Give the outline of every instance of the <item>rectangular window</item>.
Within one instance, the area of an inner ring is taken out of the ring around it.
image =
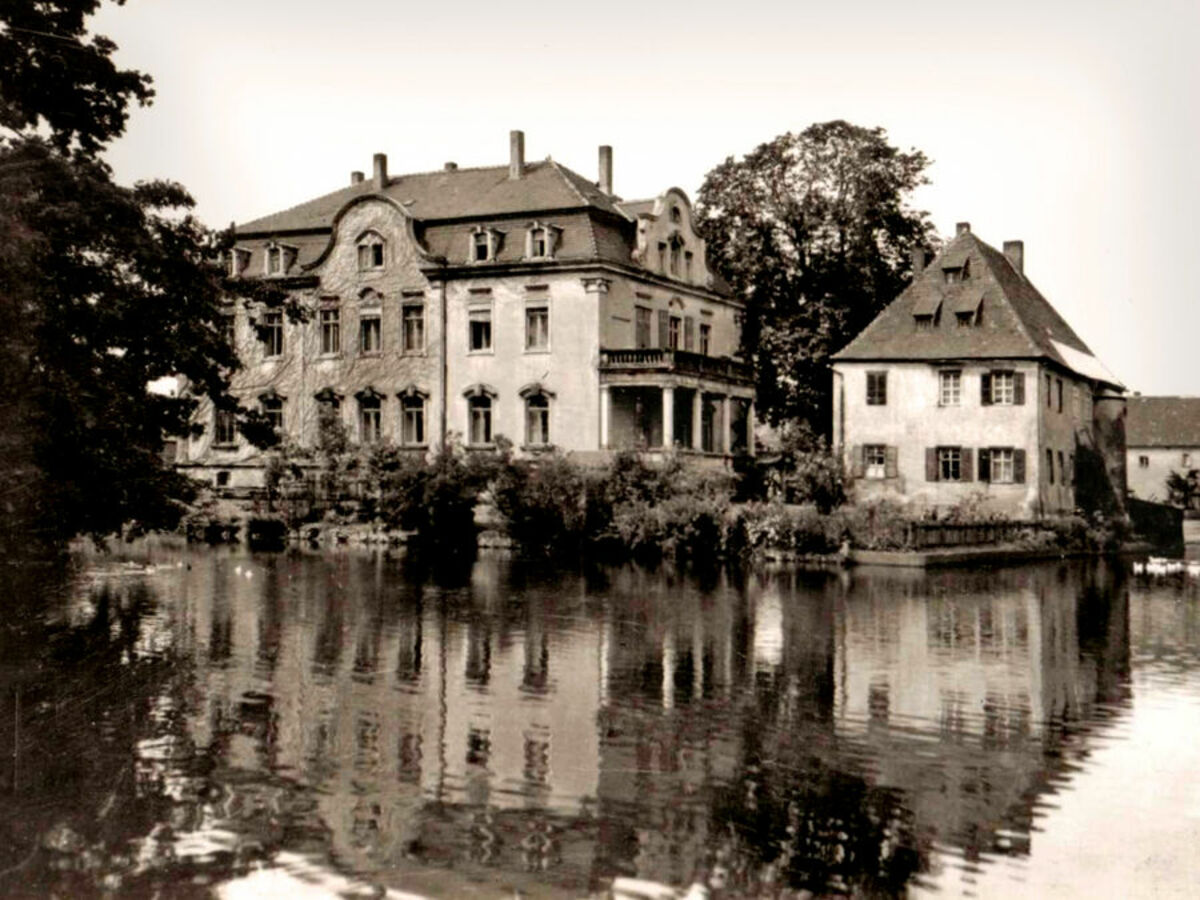
[[[283,401],[276,397],[263,400],[261,405],[262,411],[268,420],[272,428],[277,434],[281,434],[283,430]]]
[[[939,372],[939,382],[940,386],[939,397],[939,405],[944,406],[957,406],[961,405],[962,383],[962,372],[958,370],[947,370]]]
[[[710,354],[711,344],[711,326],[703,322],[700,326],[700,353],[706,356]]]
[[[549,429],[549,400],[543,395],[533,395],[526,400],[526,444],[532,446],[544,446],[550,444]]]
[[[409,304],[402,307],[402,322],[403,352],[408,353],[419,353],[424,351],[425,338],[424,333],[424,304]]]
[[[531,306],[526,308],[525,323],[526,327],[525,346],[526,351],[543,351],[549,349],[549,310],[547,306]]]
[[[405,397],[402,403],[402,442],[409,446],[424,445],[425,441],[425,404],[423,399],[419,397]]]
[[[867,392],[866,401],[867,405],[887,405],[887,372],[867,372]]]
[[[360,442],[364,444],[372,444],[379,441],[381,434],[381,403],[377,398],[361,400],[359,413],[360,435]]]
[[[864,473],[866,478],[882,479],[886,477],[886,445],[865,445],[863,450],[864,458]]]
[[[547,256],[547,238],[545,229],[539,228],[531,230],[530,236],[531,256],[537,258],[543,257]]]
[[[1015,400],[1015,378],[1013,372],[992,372],[991,377],[991,401],[993,405],[1013,405]]]
[[[469,352],[486,352],[492,350],[492,312],[490,308],[474,309],[469,311]]]
[[[365,354],[377,354],[382,350],[381,342],[381,319],[378,314],[360,315],[359,352]]]
[[[1150,463],[1150,458],[1146,455],[1139,455],[1138,462],[1139,468],[1148,468]]]
[[[283,352],[283,313],[278,311],[264,312],[261,336],[265,357],[272,358],[281,356]]]
[[[338,354],[341,350],[340,335],[340,310],[335,307],[321,308],[319,316],[321,340],[321,354],[326,355]]]
[[[657,317],[658,322],[657,327],[658,346],[662,349],[668,349],[670,345],[669,342],[669,314],[667,310],[657,310]]]
[[[670,349],[675,350],[680,349],[681,332],[681,319],[677,316],[669,316],[669,322],[668,345]]]
[[[475,261],[486,261],[489,257],[489,238],[486,232],[475,233],[473,238],[474,258]]]
[[[474,445],[490,444],[492,440],[492,412],[490,399],[486,397],[471,399],[469,408],[470,416],[469,427],[470,443]]]
[[[1062,413],[1063,411],[1063,382],[1061,378],[1056,380],[1057,388],[1057,412]]]
[[[685,278],[690,280],[692,275],[693,253],[690,251],[685,251],[684,257],[685,265]]]
[[[689,352],[694,351],[695,343],[695,322],[693,317],[688,316],[684,318],[684,349]]]
[[[1014,462],[1015,454],[1013,448],[992,448],[989,455],[990,459],[990,482],[995,483],[1015,483],[1015,471]]]
[[[266,260],[267,258],[267,273],[270,275],[280,274],[282,270],[282,252],[280,248],[276,247],[272,247],[267,250]]]
[[[214,426],[214,443],[218,445],[231,446],[237,443],[236,415],[230,410],[217,409],[215,413]]]
[[[640,306],[635,308],[635,345],[637,349],[643,349],[650,348],[652,344],[651,333],[651,310]]]
[[[937,451],[938,469],[938,480],[945,481],[962,481],[962,449],[958,447],[939,447]]]
[[[1054,485],[1055,481],[1054,472],[1054,451],[1050,448],[1046,448],[1046,459],[1049,485]]]
[[[1051,409],[1053,405],[1052,396],[1052,379],[1050,375],[1046,373],[1045,377],[1046,399],[1046,405],[1048,409]]]

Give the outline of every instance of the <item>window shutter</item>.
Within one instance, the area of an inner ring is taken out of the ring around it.
[[[990,482],[990,452],[988,448],[980,448],[978,451],[978,480],[981,482]]]
[[[965,447],[961,451],[961,480],[965,482],[974,481],[973,462],[973,452],[971,448]]]
[[[1023,449],[1014,449],[1014,483],[1024,484],[1026,477],[1026,451]]]
[[[880,395],[881,400],[880,401],[881,405],[887,405],[887,373],[884,372],[879,375]]]
[[[658,310],[658,347],[666,350],[669,346],[669,313],[665,310]]]
[[[926,448],[926,481],[938,481],[938,460],[936,448]]]
[[[853,478],[863,478],[865,475],[865,454],[866,450],[864,445],[859,445],[851,447],[851,472]]]
[[[887,446],[885,449],[885,476],[888,478],[894,478],[898,477],[898,448],[895,446]]]
[[[1025,401],[1025,374],[1017,371],[1014,375],[1014,405],[1024,405]]]
[[[684,319],[684,349],[689,352],[694,350],[694,342],[695,323],[694,318],[687,315]]]
[[[981,405],[991,405],[992,400],[991,383],[991,374],[986,372],[981,375]]]

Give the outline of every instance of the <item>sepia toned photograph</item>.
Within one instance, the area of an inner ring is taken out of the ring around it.
[[[1194,898],[1200,890],[1200,319],[1189,275],[1200,243],[1200,6],[1182,0],[953,3],[481,3],[3,0],[0,24],[0,898],[783,900],[830,898]]]

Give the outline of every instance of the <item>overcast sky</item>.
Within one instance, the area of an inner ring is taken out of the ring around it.
[[[525,130],[527,157],[555,159],[595,179],[597,145],[613,144],[615,190],[626,198],[652,196],[675,184],[694,196],[706,172],[729,155],[741,155],[780,133],[834,118],[886,128],[894,145],[930,156],[929,184],[915,198],[945,236],[962,220],[997,248],[1007,239],[1025,240],[1027,274],[1099,357],[1133,391],[1200,395],[1200,310],[1194,276],[1200,232],[1195,213],[1200,194],[1200,3],[1175,0],[1140,2],[796,2],[516,3],[493,0],[411,4],[384,0],[325,2],[130,0],[124,7],[105,6],[92,25],[118,42],[120,63],[152,74],[158,95],[152,107],[134,111],[127,134],[107,155],[121,181],[164,176],[184,183],[197,198],[199,216],[214,227],[274,212],[346,184],[352,169],[370,171],[373,152],[387,152],[391,173],[506,163],[509,129]]]

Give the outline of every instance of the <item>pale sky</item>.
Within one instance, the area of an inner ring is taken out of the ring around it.
[[[164,176],[184,183],[197,199],[199,216],[212,227],[256,218],[348,184],[351,169],[370,171],[373,152],[386,152],[392,174],[436,169],[452,159],[462,166],[505,164],[510,129],[524,130],[528,159],[552,158],[594,179],[598,144],[614,145],[614,187],[625,198],[652,196],[675,184],[694,196],[706,173],[728,155],[741,155],[779,134],[833,118],[886,129],[894,146],[920,149],[934,161],[916,201],[946,236],[964,219],[985,242],[1024,239],[1027,274],[1098,356],[1131,389],[1150,394],[1200,394],[1200,309],[1191,266],[1200,238],[1195,212],[1200,197],[1200,3],[1190,0],[1135,2],[824,2],[511,3],[502,0],[408,3],[378,0],[131,1],[103,7],[92,28],[120,44],[119,63],[151,73],[159,96],[151,107],[134,111],[127,134],[107,154],[121,181]]]

